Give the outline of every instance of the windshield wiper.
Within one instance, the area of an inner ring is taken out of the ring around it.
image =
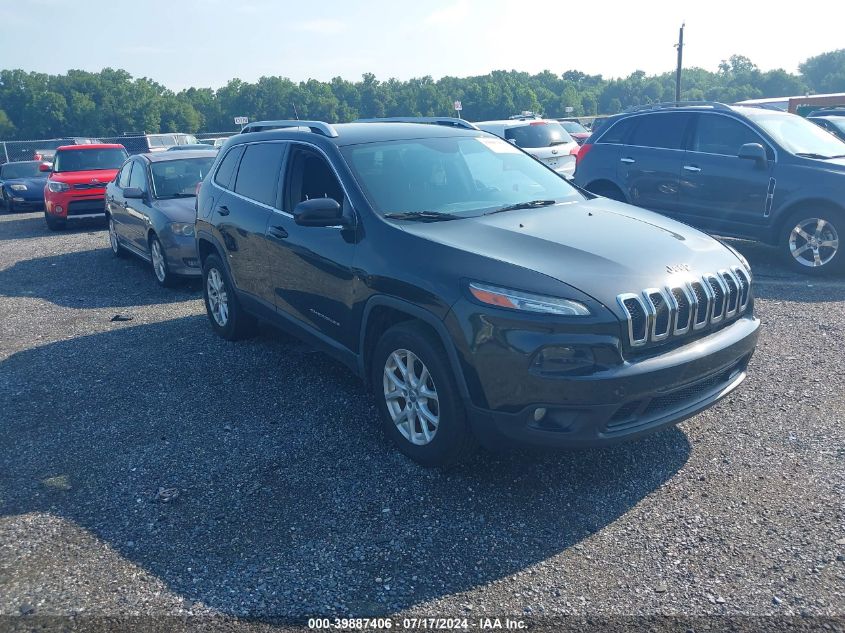
[[[833,156],[828,156],[816,153],[808,152],[797,152],[796,155],[799,156],[814,159],[820,159],[825,160],[833,158],[837,158]]]
[[[504,206],[485,213],[484,215],[494,214],[513,210],[530,209],[553,205],[557,202],[554,200],[533,200],[520,203]]]
[[[428,211],[410,211],[406,212],[396,212],[386,213],[383,217],[390,219],[408,220],[429,221],[443,221],[461,219],[461,217],[453,214]]]

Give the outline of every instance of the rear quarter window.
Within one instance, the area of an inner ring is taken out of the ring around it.
[[[281,165],[281,160],[284,149],[284,145],[280,143],[259,143],[246,146],[242,160],[238,169],[234,189],[235,193],[269,206],[274,206]]]
[[[214,177],[214,182],[220,186],[227,189],[231,189],[231,185],[233,180],[233,176],[237,168],[238,163],[243,152],[243,146],[235,146],[228,151],[218,167]]]

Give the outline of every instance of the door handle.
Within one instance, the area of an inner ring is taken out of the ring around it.
[[[699,167],[691,165],[686,165],[682,168],[687,171],[697,173],[701,171]]]
[[[218,213],[222,216],[226,216],[229,215],[230,211],[227,206],[223,205],[222,205],[217,208]]]
[[[283,227],[277,226],[271,226],[267,232],[269,236],[281,239],[287,238],[289,235],[287,231]]]
[[[629,157],[625,157],[620,159],[620,162],[628,164],[632,164],[635,163],[635,159]]]

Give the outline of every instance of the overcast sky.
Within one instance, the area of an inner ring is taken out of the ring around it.
[[[0,0],[0,68],[14,68],[58,74],[73,68],[96,71],[104,67],[123,68],[135,76],[148,76],[175,90],[191,86],[216,88],[235,77],[251,82],[263,75],[282,75],[294,80],[344,78],[357,81],[364,72],[373,72],[379,79],[453,75],[464,77],[499,69],[537,72],[547,69],[558,74],[570,69],[612,77],[626,76],[638,68],[650,74],[674,69],[678,26],[686,20],[684,64],[716,70],[720,61],[735,53],[747,56],[764,70],[781,67],[793,72],[805,58],[844,46],[842,0],[820,0],[809,5],[731,0],[641,0],[592,2],[581,0],[313,0],[83,0]]]

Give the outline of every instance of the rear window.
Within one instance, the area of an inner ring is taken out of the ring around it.
[[[275,202],[276,187],[279,179],[281,159],[284,148],[282,143],[258,143],[246,147],[239,167],[234,190],[238,194],[269,206],[273,206]]]
[[[587,129],[582,125],[578,122],[574,121],[563,121],[559,123],[567,132],[571,134],[576,133],[589,133]]]
[[[514,141],[518,147],[527,148],[540,148],[572,142],[572,138],[566,130],[557,122],[535,121],[528,124],[505,129],[505,139]]]
[[[149,146],[152,148],[165,147],[165,148],[177,145],[177,139],[175,135],[162,135],[158,136],[149,136],[148,139]]]
[[[631,117],[636,120],[636,124],[626,144],[637,146],[670,149],[680,149],[691,117],[689,113],[662,113]]]
[[[63,150],[56,153],[53,168],[53,172],[64,172],[119,169],[128,156],[125,150],[121,148],[105,148],[103,149],[93,149]]]
[[[210,169],[214,161],[212,157],[153,162],[150,168],[155,198],[194,197],[196,192],[197,184],[202,181]]]

